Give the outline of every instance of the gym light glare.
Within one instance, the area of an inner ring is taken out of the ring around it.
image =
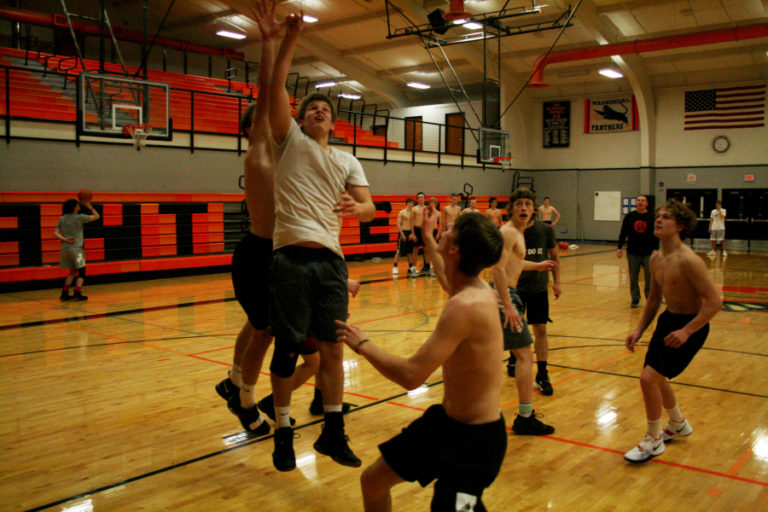
[[[605,68],[598,71],[600,72],[598,73],[608,78],[615,79],[623,77],[623,74],[617,70],[616,70],[612,68]]]
[[[361,97],[361,95],[345,93],[340,93],[339,96],[340,97],[348,99],[354,99],[354,100],[362,98]]]
[[[328,82],[324,82],[316,84],[315,87],[316,89],[328,87],[332,87],[338,84],[337,83],[332,81],[330,81]]]
[[[318,21],[318,19],[314,17],[307,15],[303,15],[303,21],[307,23],[314,23]]]
[[[482,24],[475,22],[469,22],[462,25],[464,26],[462,27],[473,30],[478,30],[483,28]]]
[[[426,84],[415,82],[409,82],[408,81],[407,86],[418,89],[428,89],[432,86],[430,86]]]
[[[220,30],[215,33],[220,36],[235,39],[245,39],[247,35],[240,33],[233,32],[226,30]]]

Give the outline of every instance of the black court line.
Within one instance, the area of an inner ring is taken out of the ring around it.
[[[97,319],[125,315],[136,314],[175,309],[179,309],[197,306],[214,304],[237,301],[236,297],[229,297],[221,299],[214,299],[148,307],[114,311],[103,313],[85,314],[64,318],[15,323],[15,324],[0,325],[0,331],[13,329],[35,327]],[[395,281],[397,279],[390,276],[385,277],[368,279],[359,281],[361,285],[383,282]],[[599,251],[586,254],[578,254],[561,256],[561,258],[583,256],[612,251]]]
[[[682,386],[722,392],[732,394],[762,398],[768,398],[768,395],[759,394],[713,387],[675,381],[671,381],[670,384]],[[605,371],[574,367],[549,363],[548,366],[579,371],[627,378],[639,380],[640,376],[629,375]]]
[[[0,358],[17,356],[21,356],[69,350],[81,349],[85,349],[143,343],[169,341],[175,341],[202,338],[213,338],[227,336],[226,334],[199,334],[201,335],[180,336],[161,338],[134,340],[115,342],[92,344],[84,346],[70,346],[48,349],[21,352],[6,354],[0,354]]]
[[[705,345],[700,350],[718,351],[745,355],[749,355],[763,357],[768,357],[768,354],[743,351],[739,350],[709,347]],[[582,336],[568,335],[548,334],[548,337],[570,338],[579,339],[614,341],[618,342],[623,346],[625,340],[610,338],[602,338]],[[548,351],[566,350],[574,348],[593,348],[613,346],[616,345],[583,345],[581,346],[574,346],[549,348]],[[649,342],[640,342],[635,345],[638,347],[643,346],[647,346]]]
[[[83,498],[118,487],[186,466],[198,462],[236,450],[274,438],[274,434],[264,436],[249,440],[239,444],[171,465],[123,480],[74,495],[43,505],[29,509],[25,512],[34,512],[39,511],[59,505],[71,501]],[[407,396],[407,391],[399,394],[351,409],[345,416],[371,407]],[[294,431],[299,430],[321,423],[324,419],[319,419],[302,425],[294,427]],[[424,384],[429,388],[442,384],[442,380],[429,384]]]

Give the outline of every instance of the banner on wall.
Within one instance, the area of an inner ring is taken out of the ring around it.
[[[543,102],[543,147],[548,148],[569,147],[570,137],[570,101],[564,101],[560,102]]]
[[[611,133],[638,130],[637,106],[634,95],[626,95],[618,97],[598,99],[585,99],[585,122],[584,133]]]

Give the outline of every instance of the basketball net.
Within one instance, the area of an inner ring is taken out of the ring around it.
[[[134,146],[138,152],[146,145],[146,140],[152,129],[152,126],[148,124],[128,124],[124,126],[124,132],[131,136],[133,139]]]
[[[511,157],[495,157],[493,162],[501,165],[502,170],[506,171],[507,170],[512,170],[513,166],[513,162],[514,158],[510,156]]]

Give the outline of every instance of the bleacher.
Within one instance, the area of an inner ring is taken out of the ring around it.
[[[77,78],[83,70],[94,71],[99,69],[99,62],[87,59],[81,64],[70,57],[0,47],[0,65],[23,66],[26,58],[36,63],[29,71],[12,70],[10,85],[11,103],[10,116],[16,117],[58,121],[76,121],[75,93]],[[258,93],[258,88],[245,83],[158,70],[147,70],[147,77],[151,81],[166,83],[170,86],[169,110],[174,130],[221,134],[234,135],[239,134],[239,119],[248,102],[253,101]],[[355,125],[344,119],[338,119],[334,134],[335,140],[355,145],[382,147],[397,148],[398,144],[372,132]],[[151,124],[165,123],[156,117],[163,113],[153,109],[147,122]],[[5,115],[5,88],[0,85],[0,115]],[[122,74],[124,69],[119,65],[106,63],[105,71]],[[58,82],[62,75],[67,83],[57,87],[52,85],[54,76]],[[54,72],[46,80],[36,69]],[[135,73],[138,68],[128,67],[128,73]],[[161,99],[153,96],[153,102]]]

